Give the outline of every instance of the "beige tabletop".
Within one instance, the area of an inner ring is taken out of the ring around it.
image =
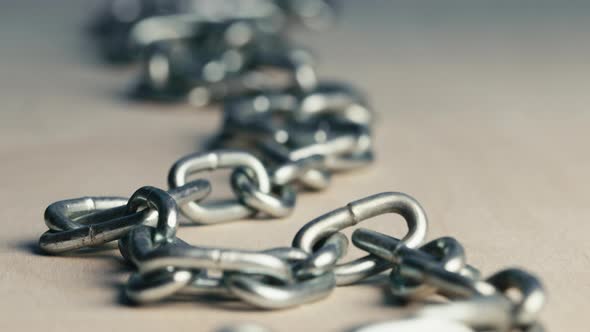
[[[377,160],[371,167],[355,173],[337,175],[327,191],[300,196],[293,215],[281,221],[245,220],[217,227],[184,227],[178,234],[189,243],[255,249],[288,245],[297,229],[311,218],[369,194],[384,191],[403,191],[416,197],[426,209],[430,220],[429,238],[447,235],[455,237],[465,245],[470,262],[487,274],[508,266],[522,266],[542,277],[550,297],[541,319],[550,331],[588,331],[582,313],[588,313],[590,293],[590,211],[589,207],[590,77],[590,7],[559,1],[440,2],[434,1],[347,1],[339,25],[322,33],[297,32],[298,40],[314,49],[321,59],[320,72],[323,77],[347,80],[366,91],[379,115],[375,138]],[[290,310],[267,312],[218,302],[184,301],[134,308],[121,304],[121,285],[129,275],[116,250],[86,256],[56,257],[37,255],[36,240],[45,229],[42,210],[52,201],[86,195],[129,195],[143,184],[165,187],[168,166],[180,156],[198,150],[220,125],[219,109],[201,110],[185,105],[150,104],[128,100],[123,95],[135,76],[135,70],[102,64],[82,29],[93,3],[78,1],[13,1],[0,5],[0,216],[0,331],[68,331],[211,331],[236,322],[256,322],[278,331],[301,330],[344,331],[369,322],[398,318],[403,312],[382,285],[366,284],[336,289],[328,299]],[[367,222],[363,226],[398,235],[404,230],[400,218],[389,215]],[[221,176],[213,178],[213,188],[228,188]]]

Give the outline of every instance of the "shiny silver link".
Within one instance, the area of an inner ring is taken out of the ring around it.
[[[125,290],[128,298],[137,303],[146,303],[158,301],[173,295],[196,295],[204,292],[217,294],[230,295],[222,280],[208,277],[206,271],[210,269],[224,272],[231,271],[241,271],[239,273],[261,275],[288,282],[293,280],[292,274],[289,263],[285,258],[295,259],[298,254],[284,249],[277,249],[271,253],[226,249],[193,247],[180,240],[159,244],[154,239],[155,229],[145,226],[141,226],[132,230],[119,244],[123,256],[136,265],[139,270],[130,277]]]
[[[330,173],[322,169],[325,162],[325,156],[314,155],[294,161],[284,159],[282,164],[271,173],[271,182],[276,185],[280,186],[295,182],[296,181],[301,183],[306,189],[315,190],[323,190],[329,185],[331,177]]]
[[[412,278],[422,275],[421,271],[412,270],[404,265],[420,266],[424,269],[440,269],[459,274],[466,267],[466,261],[464,249],[458,241],[450,237],[439,238],[421,246],[419,250],[411,249],[402,244],[400,240],[371,230],[360,228],[353,233],[352,240],[356,246],[392,263],[393,268],[390,277],[390,285],[392,293],[396,296],[404,298],[420,299],[436,293],[437,289],[431,285]]]
[[[280,192],[278,197],[272,194],[267,194],[259,190],[253,173],[249,169],[243,168],[237,168],[232,174],[231,178],[232,188],[242,203],[251,208],[264,213],[275,218],[281,218],[290,215],[295,205],[296,199],[296,194],[294,190],[291,186],[285,185],[279,187]]]
[[[283,309],[301,305],[302,304],[317,301],[324,298],[330,294],[336,285],[334,274],[330,272],[313,278],[281,286],[271,285],[242,274],[231,274],[225,280],[226,285],[234,295],[251,304],[264,309]]]
[[[312,90],[302,94],[283,92],[266,93],[240,99],[226,103],[224,127],[221,142],[226,145],[262,149],[261,153],[279,165],[276,169],[276,183],[285,183],[297,179],[304,187],[315,190],[322,189],[328,184],[330,174],[326,171],[344,171],[364,166],[372,162],[371,140],[369,127],[372,121],[372,114],[360,94],[350,87],[332,83],[321,83]]]
[[[400,267],[399,274],[407,278],[411,278],[416,282],[426,284],[436,289],[438,293],[452,299],[469,297],[478,295],[491,293],[493,289],[486,283],[475,281],[458,273],[454,273],[440,268],[435,264],[428,264],[427,262],[416,260],[407,260]],[[392,287],[404,287],[395,285]],[[397,282],[394,278],[393,283]]]
[[[162,244],[155,240],[157,236],[156,228],[145,225],[140,225],[133,229],[118,241],[118,246],[121,254],[127,261],[137,268],[141,265],[148,255]],[[190,245],[176,236],[174,240],[167,243],[170,245],[174,245],[178,247],[190,247]]]
[[[206,269],[179,269],[172,266],[143,273],[133,273],[125,287],[125,293],[130,300],[137,303],[150,303],[159,301],[172,296],[196,296],[204,294],[209,295],[220,295],[230,298],[234,297],[224,283],[223,279],[208,277]],[[139,226],[133,230],[119,241],[119,245],[122,255],[130,262],[138,268],[146,260],[150,259],[149,254],[159,246],[153,239],[156,231],[153,227]],[[271,255],[288,262],[299,261],[308,257],[307,253],[292,247],[276,248],[263,251],[262,253]],[[177,247],[182,247],[190,250],[191,246],[177,237],[172,244]]]
[[[345,255],[348,244],[346,237],[340,233],[335,233],[327,238],[321,245],[315,253],[309,254],[301,250],[296,251],[298,257],[292,257],[292,268],[296,276],[296,280],[292,282],[270,283],[263,278],[242,273],[231,273],[226,276],[225,283],[231,293],[242,300],[260,308],[271,309],[282,309],[292,307],[319,300],[329,295],[336,285],[335,275],[332,270],[338,259]],[[304,253],[302,257],[299,253]]]
[[[155,229],[145,226],[140,226],[131,231],[120,243],[124,256],[133,261],[140,269],[139,273],[133,274],[128,283],[126,293],[131,300],[138,303],[147,303],[161,300],[173,295],[195,295],[205,292],[237,297],[255,306],[268,309],[277,309],[291,307],[318,300],[328,295],[336,285],[334,275],[331,271],[311,278],[292,280],[285,279],[281,272],[270,271],[278,267],[270,265],[261,269],[260,261],[263,256],[252,257],[252,254],[270,255],[284,262],[298,263],[310,260],[310,255],[296,248],[275,248],[261,252],[232,251],[227,250],[213,255],[210,262],[203,263],[201,259],[194,260],[195,256],[202,256],[201,254],[191,255],[185,252],[195,252],[206,249],[191,247],[179,239],[176,243],[167,243],[159,245],[153,241]],[[315,255],[319,257],[328,255],[329,251],[341,252],[342,248],[336,248],[333,244],[348,240],[337,232],[317,251],[323,255]],[[221,269],[225,271],[222,279],[214,279],[207,277],[205,272],[207,268]],[[166,260],[153,265],[154,256],[167,256]],[[125,246],[136,246],[141,244],[142,248],[125,248]],[[237,261],[248,266],[236,266]],[[268,283],[268,277],[274,278],[274,282]],[[167,252],[163,255],[157,252],[163,250]],[[194,259],[191,263],[186,263],[190,259]],[[246,261],[242,258],[250,256]],[[231,252],[231,257],[225,257]],[[175,254],[169,255],[172,250]],[[181,250],[185,253],[178,254]]]
[[[177,293],[191,283],[194,277],[192,271],[182,270],[177,270],[170,269],[163,271],[157,271],[149,275],[137,274],[132,274],[127,283],[125,290],[126,297],[135,303],[147,303],[154,302],[171,295]]]
[[[343,157],[344,158],[350,154],[355,154],[367,151],[370,147],[370,137],[364,128],[358,127],[357,132],[349,134],[336,136],[337,137],[316,144],[310,145],[291,151],[290,155],[293,160],[297,160],[314,155],[321,155],[326,156],[326,159]],[[330,167],[331,164],[327,161],[327,165],[330,169],[337,168],[334,166]]]
[[[122,255],[140,270],[131,276],[127,285],[126,294],[133,302],[144,303],[158,301],[169,296],[182,294],[187,295],[205,292],[213,292],[219,294],[230,295],[223,280],[207,277],[206,270],[224,271],[224,276],[229,271],[235,271],[247,276],[252,275],[269,277],[277,281],[292,282],[293,278],[290,262],[297,261],[307,258],[308,254],[295,248],[276,248],[260,252],[229,249],[194,247],[177,238],[172,241],[161,243],[155,241],[158,230],[147,226],[138,226],[118,242]]]
[[[517,325],[526,326],[533,324],[544,305],[546,300],[545,291],[543,286],[539,278],[524,270],[515,268],[511,268],[499,272],[489,277],[486,281],[491,284],[499,291],[511,299],[514,305],[514,320]],[[516,299],[512,298],[507,292],[516,289],[519,293]]]
[[[146,187],[139,189],[129,201],[123,198],[103,197],[85,197],[56,202],[50,205],[45,212],[45,220],[50,230],[44,233],[39,240],[39,246],[45,253],[58,254],[88,247],[95,247],[120,238],[136,226],[141,224],[158,225],[162,231],[162,236],[167,239],[171,238],[175,231],[174,226],[167,224],[168,220],[159,215],[175,215],[176,203],[183,204],[189,201],[200,200],[210,193],[210,186],[207,181],[199,180],[187,184],[165,193],[156,188]],[[148,209],[135,210],[147,204]],[[171,222],[176,223],[175,218]]]
[[[223,284],[222,279],[208,277],[204,271],[177,270],[171,267],[169,268],[155,271],[145,274],[136,273],[132,274],[128,281],[125,289],[125,293],[128,299],[139,304],[146,304],[160,301],[173,296],[184,296],[193,297],[203,295],[213,295],[225,297],[229,299],[234,297]]]
[[[216,248],[188,247],[180,247],[169,245],[159,247],[146,255],[139,267],[140,273],[148,273],[152,271],[163,269],[171,266],[176,268],[196,270],[201,269],[210,269],[224,271],[239,271],[243,273],[264,275],[285,281],[290,281],[294,279],[289,264],[283,260],[275,256],[261,252],[241,250]]]
[[[340,172],[355,169],[366,166],[373,161],[373,155],[371,149],[371,138],[369,132],[360,127],[357,127],[357,132],[345,134],[328,139],[322,142],[313,143],[300,148],[290,149],[281,144],[267,140],[259,145],[266,154],[277,156],[287,156],[288,160],[295,161],[317,155],[325,157],[324,167],[329,170],[335,172]]]
[[[365,279],[378,274],[391,268],[391,264],[388,262],[380,258],[373,255],[367,255],[369,256],[362,257],[348,263],[349,264],[335,265],[334,272],[337,277],[337,285],[341,286],[354,284]]]
[[[370,196],[350,203],[343,207],[323,215],[309,222],[300,229],[293,241],[293,246],[311,253],[315,245],[328,236],[346,228],[353,226],[364,220],[386,213],[397,213],[403,216],[408,226],[408,233],[402,238],[402,242],[411,249],[420,245],[426,236],[428,224],[426,214],[418,202],[411,197],[403,193],[387,192]],[[335,270],[337,283],[339,285],[352,283],[382,271],[383,265],[376,263],[376,257],[367,256],[339,266],[346,270]]]
[[[255,157],[251,154],[243,151],[225,150],[220,151],[190,154],[176,161],[169,171],[168,181],[171,188],[176,188],[185,184],[190,176],[205,171],[210,171],[223,168],[245,167],[252,170],[257,184],[258,190],[264,194],[269,194],[271,189],[269,176],[263,164]],[[213,224],[247,218],[256,212],[249,207],[244,205],[238,201],[229,201],[225,202],[216,202],[208,205],[192,202],[179,206],[185,216],[196,223],[203,224]]]
[[[173,241],[178,227],[178,215],[176,202],[172,196],[160,189],[150,186],[146,186],[139,189],[132,195],[127,204],[128,213],[133,213],[145,208],[155,210],[158,214],[156,228],[156,235],[153,240],[157,243]]]
[[[410,278],[420,284],[436,288],[446,296],[467,298],[477,296],[492,295],[498,292],[502,294],[510,289],[517,289],[520,293],[517,300],[513,300],[513,307],[511,311],[514,315],[513,325],[529,325],[533,323],[545,302],[543,287],[538,279],[529,273],[518,269],[509,269],[499,272],[488,278],[485,282],[472,279],[459,274],[465,264],[463,250],[456,241],[444,238],[428,244],[424,251],[432,253],[437,250],[442,251],[437,254],[447,256],[438,263],[433,262],[432,258],[425,257],[416,250],[407,248],[399,240],[367,230],[359,229],[353,235],[353,242],[360,248],[398,265],[398,269],[393,272],[391,280],[393,293],[403,293],[404,281],[398,277]]]
[[[462,272],[466,267],[464,254],[462,246],[454,239],[449,237],[440,238],[428,243],[420,248],[420,250],[432,256],[430,260],[434,263],[430,263],[433,269],[437,266],[441,269],[464,276]],[[425,259],[418,256],[407,258],[402,258],[401,264],[393,268],[390,274],[390,290],[396,296],[403,298],[421,299],[437,292],[437,288],[427,283],[422,283],[416,280],[408,279],[407,275],[413,275],[413,271],[406,267],[405,263],[409,259],[423,261]],[[470,267],[469,272],[475,268]]]
[[[91,222],[84,220],[91,216],[93,217],[92,223],[114,219],[125,215],[126,211],[127,198],[121,197],[79,197],[81,198],[69,199],[55,202],[48,206],[44,213],[44,217],[45,223],[50,230],[59,231],[76,229],[84,226]],[[102,220],[97,220],[96,212],[103,212],[100,216]]]
[[[404,297],[420,297],[428,295],[436,291],[448,297],[469,297],[488,292],[488,286],[460,274],[465,265],[465,259],[463,249],[457,241],[451,238],[442,238],[429,243],[426,251],[422,252],[404,245],[403,241],[365,229],[358,229],[353,234],[353,243],[358,247],[368,252],[394,264],[394,269],[390,275],[391,289],[394,294]],[[442,244],[443,248],[437,247]]]
[[[317,85],[314,89],[305,95],[300,102],[299,108],[296,114],[300,121],[327,114],[331,115],[344,120],[348,122],[366,126],[370,126],[375,118],[372,109],[369,107],[365,97],[358,91],[349,85],[333,82],[324,82]]]
[[[311,143],[320,143],[327,130],[334,130],[338,128],[344,128],[348,131],[355,126],[367,128],[371,125],[373,116],[371,110],[365,105],[364,98],[356,91],[352,87],[334,83],[320,83],[312,89],[303,93],[283,92],[268,92],[227,102],[224,108],[224,133],[234,135],[254,141],[273,141],[279,144],[288,144],[296,146],[307,145]]]
[[[241,272],[226,273],[220,278],[208,277],[206,269],[180,269],[171,266],[144,273],[133,273],[128,282],[125,291],[129,299],[137,303],[150,303],[159,301],[172,296],[196,296],[204,294],[209,295],[219,295],[229,298],[234,298],[235,294],[228,287],[225,280],[228,275],[235,275],[239,274],[245,278],[250,276]],[[154,250],[155,244],[152,240],[155,229],[141,226],[135,229],[125,238],[120,241],[121,252],[138,267],[144,260],[150,259],[147,254]],[[261,253],[274,256],[287,262],[299,261],[307,258],[308,254],[295,248],[287,247],[280,247],[262,251]],[[190,248],[190,246],[183,241],[177,238],[176,245],[181,247]],[[129,246],[138,246],[139,243],[142,248],[129,248]],[[251,276],[256,278],[261,276]]]
[[[311,253],[307,259],[297,264],[294,268],[296,275],[301,278],[317,276],[324,274],[334,269],[337,262],[345,256],[347,252],[349,242],[345,235],[341,233],[335,233],[327,238],[318,250]]]

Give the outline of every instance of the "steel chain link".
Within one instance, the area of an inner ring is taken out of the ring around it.
[[[403,320],[366,326],[358,331],[410,331],[434,329],[451,331],[534,329],[544,301],[544,290],[538,278],[522,269],[505,269],[483,280],[478,270],[467,264],[464,247],[455,238],[443,237],[424,244],[429,221],[417,200],[403,193],[385,192],[357,200],[306,223],[295,236],[291,246],[255,251],[225,248],[210,248],[190,245],[176,236],[180,212],[189,222],[209,225],[251,218],[284,218],[294,210],[298,193],[326,189],[333,174],[365,166],[373,162],[372,133],[374,114],[364,96],[348,84],[317,81],[313,62],[309,56],[286,39],[286,22],[299,22],[314,27],[333,16],[334,11],[329,2],[319,0],[293,1],[251,1],[249,7],[227,0],[210,7],[198,1],[127,1],[111,1],[94,26],[108,56],[121,60],[141,59],[143,71],[140,86],[142,95],[160,98],[188,99],[200,105],[214,101],[223,101],[224,118],[223,125],[210,150],[187,155],[173,164],[168,175],[169,191],[143,186],[128,199],[121,197],[83,197],[55,202],[45,209],[45,221],[49,229],[40,237],[39,246],[44,252],[55,255],[92,248],[117,240],[121,255],[136,269],[127,282],[125,293],[134,303],[151,303],[170,298],[214,294],[241,300],[256,307],[274,309],[293,307],[325,298],[338,286],[354,284],[390,269],[388,284],[394,296],[409,301],[419,301],[436,294],[446,297],[451,302],[426,306]],[[369,254],[347,263],[341,262],[347,252],[349,241],[340,231],[386,212],[400,214],[407,224],[407,234],[398,238],[360,228],[352,234],[352,243]],[[230,184],[235,197],[224,201],[204,202],[212,189],[208,180],[194,178],[216,169],[231,169]],[[269,74],[259,71],[270,67],[281,70],[289,77],[284,86],[270,83]],[[188,2],[201,10],[194,12],[187,9]],[[314,16],[304,9],[315,8]]]

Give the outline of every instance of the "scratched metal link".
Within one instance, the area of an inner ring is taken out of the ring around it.
[[[181,214],[189,224],[214,225],[231,221],[284,219],[298,209],[298,194],[326,189],[338,173],[364,167],[373,163],[373,128],[376,116],[364,94],[348,83],[318,80],[313,55],[290,40],[288,27],[295,23],[318,29],[334,20],[335,4],[327,0],[112,0],[108,2],[92,28],[107,58],[121,62],[139,61],[141,70],[136,96],[188,102],[196,106],[222,101],[222,124],[206,150],[187,154],[173,163],[168,173],[168,191],[148,186],[139,188],[129,199],[121,197],[83,197],[55,202],[46,208],[44,218],[48,229],[39,239],[40,249],[53,255],[102,246],[117,239],[121,256],[134,270],[123,288],[128,299],[137,304],[172,302],[176,299],[207,300],[210,295],[258,308],[272,310],[296,307],[326,298],[340,286],[365,282],[388,284],[384,289],[396,297],[422,306],[399,321],[370,324],[357,330],[367,332],[390,331],[542,331],[538,319],[546,297],[540,278],[520,268],[508,268],[483,279],[478,269],[467,263],[465,247],[455,238],[445,236],[426,243],[428,220],[422,206],[411,196],[398,192],[384,192],[361,198],[304,223],[288,246],[251,250],[229,247],[206,247],[187,243],[177,236]],[[340,231],[386,213],[402,215],[408,232],[399,238],[362,228],[354,230],[351,242],[369,255],[344,263],[350,240]],[[206,198],[216,188],[203,178],[206,172],[228,168],[231,197],[216,202]],[[428,301],[433,295],[446,297],[446,301],[436,305]],[[389,278],[367,278],[388,271]]]
[[[46,253],[55,254],[63,253],[83,248],[95,247],[120,238],[136,226],[142,224],[154,226],[160,229],[162,236],[167,239],[173,238],[176,231],[176,204],[184,205],[192,201],[199,200],[208,195],[211,189],[209,182],[205,180],[196,180],[171,190],[167,193],[157,188],[151,187],[144,187],[135,192],[130,199],[114,197],[84,197],[59,201],[52,204],[45,210],[45,222],[50,229],[42,235],[39,241],[40,248]]]

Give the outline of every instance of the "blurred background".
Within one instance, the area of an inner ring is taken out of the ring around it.
[[[296,26],[291,33],[294,39],[317,55],[319,77],[350,82],[365,92],[377,114],[374,165],[362,171],[336,177],[332,186],[324,192],[301,196],[294,214],[286,220],[266,222],[240,222],[217,227],[182,229],[182,238],[191,243],[231,246],[253,249],[290,243],[294,231],[311,218],[362,196],[388,190],[408,192],[417,198],[427,211],[431,222],[430,237],[453,235],[465,245],[470,261],[486,274],[506,266],[523,266],[539,275],[546,284],[550,299],[541,319],[549,331],[586,331],[582,314],[590,296],[590,262],[588,190],[590,103],[590,1],[402,1],[340,1],[336,23],[319,31]],[[50,331],[82,325],[90,330],[131,328],[211,331],[229,321],[254,321],[283,332],[285,325],[314,330],[341,331],[373,321],[397,318],[404,312],[379,290],[365,285],[339,289],[326,301],[291,310],[270,313],[221,310],[204,302],[135,309],[118,305],[116,287],[129,273],[113,264],[115,253],[100,260],[35,256],[32,247],[44,229],[42,211],[50,203],[61,198],[91,195],[128,195],[142,185],[165,186],[168,166],[180,156],[202,149],[202,145],[222,124],[218,106],[196,107],[185,102],[159,102],[128,97],[138,80],[139,65],[105,61],[95,40],[88,35],[89,24],[103,1],[41,1],[19,0],[0,3],[0,200],[4,203],[0,213],[3,230],[0,234],[3,324],[23,331],[41,327]],[[402,232],[401,222],[392,227],[387,216],[366,224],[383,232]]]

